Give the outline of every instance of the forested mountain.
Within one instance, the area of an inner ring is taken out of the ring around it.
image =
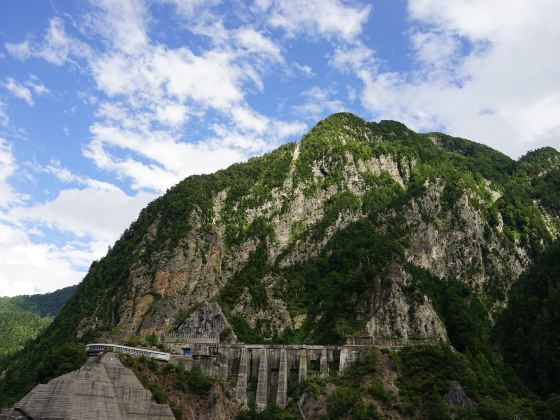
[[[49,325],[53,318],[60,310],[75,290],[77,286],[72,286],[50,293],[44,294],[16,296],[11,298],[5,297],[0,297],[0,328],[2,339],[0,342],[0,358],[11,354],[22,348],[23,344],[27,341],[33,339],[43,330]]]
[[[366,122],[352,114],[335,114],[317,124],[299,143],[289,143],[268,154],[211,174],[188,177],[145,208],[103,259],[94,262],[84,280],[51,325],[37,339],[6,364],[5,374],[0,383],[1,404],[6,405],[21,397],[34,384],[76,367],[83,359],[83,343],[102,337],[120,342],[176,329],[201,302],[217,302],[239,340],[248,343],[342,343],[349,336],[428,338],[446,343],[437,348],[405,350],[392,356],[399,398],[393,400],[356,382],[355,378],[374,378],[381,370],[359,365],[354,378],[340,378],[340,393],[322,400],[332,417],[372,418],[372,412],[423,418],[443,418],[454,413],[473,418],[551,417],[559,415],[558,382],[523,367],[535,354],[525,340],[542,343],[544,356],[551,358],[558,329],[539,327],[539,322],[555,325],[558,270],[551,268],[555,280],[545,279],[546,266],[554,263],[555,242],[560,231],[560,153],[550,148],[536,150],[516,161],[484,145],[438,133],[418,134],[397,121]],[[443,402],[451,383],[460,383],[474,404],[459,410]],[[534,308],[540,316],[515,318],[516,307],[528,314]],[[396,407],[383,409],[381,399]],[[325,382],[314,388],[323,393]]]

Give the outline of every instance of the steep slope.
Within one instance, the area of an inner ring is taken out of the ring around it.
[[[516,285],[512,288],[509,305],[499,319],[496,329],[496,335],[503,348],[504,358],[513,366],[528,385],[542,396],[546,397],[560,390],[560,354],[558,350],[560,346],[560,245],[555,245],[538,257],[527,271],[523,274]]]
[[[241,341],[254,341],[335,343],[351,336],[448,338],[462,349],[470,348],[479,325],[506,303],[506,293],[533,257],[537,255],[557,236],[559,221],[554,185],[559,180],[554,160],[525,158],[517,162],[485,146],[437,133],[417,134],[395,121],[368,123],[352,114],[336,114],[318,123],[298,144],[286,144],[275,151],[210,175],[188,177],[145,208],[103,259],[94,263],[73,297],[42,336],[12,363],[0,385],[0,393],[9,401],[53,373],[25,368],[40,364],[39,348],[54,351],[65,343],[84,342],[99,337],[120,341],[157,332],[172,332],[201,302],[216,301]],[[453,314],[456,308],[469,314],[470,326],[466,326]],[[555,156],[556,151],[548,150],[535,153]],[[450,292],[442,296],[441,287]]]
[[[0,329],[3,338],[0,342],[0,359],[21,349],[24,343],[28,340],[34,339],[37,335],[49,325],[53,318],[60,310],[76,289],[76,286],[71,286],[51,293],[34,295],[23,295],[10,298],[4,297],[0,298]]]

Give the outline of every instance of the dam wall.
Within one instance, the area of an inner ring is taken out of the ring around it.
[[[299,383],[313,376],[325,377],[332,373],[342,372],[352,363],[360,358],[370,346],[302,345],[266,345],[198,343],[173,343],[171,362],[184,362],[187,366],[198,365],[206,375],[214,376],[223,381],[241,404],[246,405],[254,403],[259,410],[272,403],[284,408],[289,402],[289,390],[297,388]],[[186,349],[190,350],[188,355],[177,354]]]

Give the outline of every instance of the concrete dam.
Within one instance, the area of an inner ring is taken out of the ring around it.
[[[325,377],[332,373],[342,373],[354,362],[362,357],[373,347],[397,349],[404,346],[433,345],[434,340],[406,340],[354,339],[343,345],[289,345],[239,344],[203,343],[204,337],[179,337],[170,335],[167,340],[172,353],[169,359],[173,362],[183,361],[187,366],[199,365],[205,374],[220,378],[241,404],[246,405],[254,402],[257,408],[263,409],[269,404],[274,403],[280,407],[286,407],[290,389],[295,389],[299,383],[313,376]]]

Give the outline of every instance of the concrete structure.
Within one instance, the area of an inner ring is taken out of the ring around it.
[[[276,403],[280,408],[285,408],[287,404],[287,390],[288,378],[289,372],[287,366],[287,356],[286,349],[282,348],[280,351],[280,361],[278,377],[278,381],[276,397]]]
[[[267,352],[267,348],[263,348],[259,351],[261,352],[259,364],[258,374],[258,378],[256,396],[256,405],[257,409],[263,409],[267,407],[268,401],[268,389],[269,391],[268,383],[269,373]]]
[[[189,345],[192,351],[188,357],[172,355],[172,361],[183,360],[187,365],[198,364],[206,374],[220,378],[226,384],[242,405],[246,406],[253,402],[258,409],[262,409],[274,401],[280,407],[288,406],[288,388],[313,376],[326,376],[343,372],[369,349],[375,347],[396,349],[413,345],[434,345],[435,341],[427,340],[352,338],[344,345],[273,345],[223,344],[215,343],[213,336],[205,343],[201,342],[201,338],[197,337],[195,343],[188,336],[183,343],[177,342],[169,344],[176,354],[182,346]]]
[[[138,356],[149,357],[164,361],[184,362],[188,369],[195,363],[208,375],[220,378],[233,393],[242,406],[246,406],[253,402],[259,411],[274,401],[279,407],[286,407],[288,403],[288,388],[312,376],[326,377],[330,374],[342,373],[369,349],[376,347],[398,349],[406,346],[431,345],[437,343],[431,340],[378,339],[366,338],[350,338],[344,346],[321,345],[267,345],[219,344],[215,337],[173,335],[168,342],[173,354],[138,348],[109,344],[88,344],[86,348],[89,354],[97,354],[104,351],[116,351]],[[184,351],[185,347],[189,349],[188,356]]]
[[[144,389],[132,371],[124,367],[114,353],[105,353],[99,357],[91,357],[80,369],[53,379],[46,384],[39,384],[10,410],[6,410],[0,413],[0,419],[4,420],[11,419],[104,420],[135,419],[139,420],[146,419],[173,420],[174,416],[167,404],[157,404],[148,390]]]
[[[236,384],[236,396],[238,401],[243,405],[247,405],[247,385],[248,369],[247,354],[247,350],[244,346],[242,349],[241,347],[241,352]]]
[[[86,351],[89,355],[93,355],[100,354],[104,352],[113,352],[124,353],[139,357],[141,356],[158,360],[163,361],[170,361],[170,353],[161,352],[148,349],[134,347],[130,347],[121,345],[106,343],[93,343],[86,345]]]

